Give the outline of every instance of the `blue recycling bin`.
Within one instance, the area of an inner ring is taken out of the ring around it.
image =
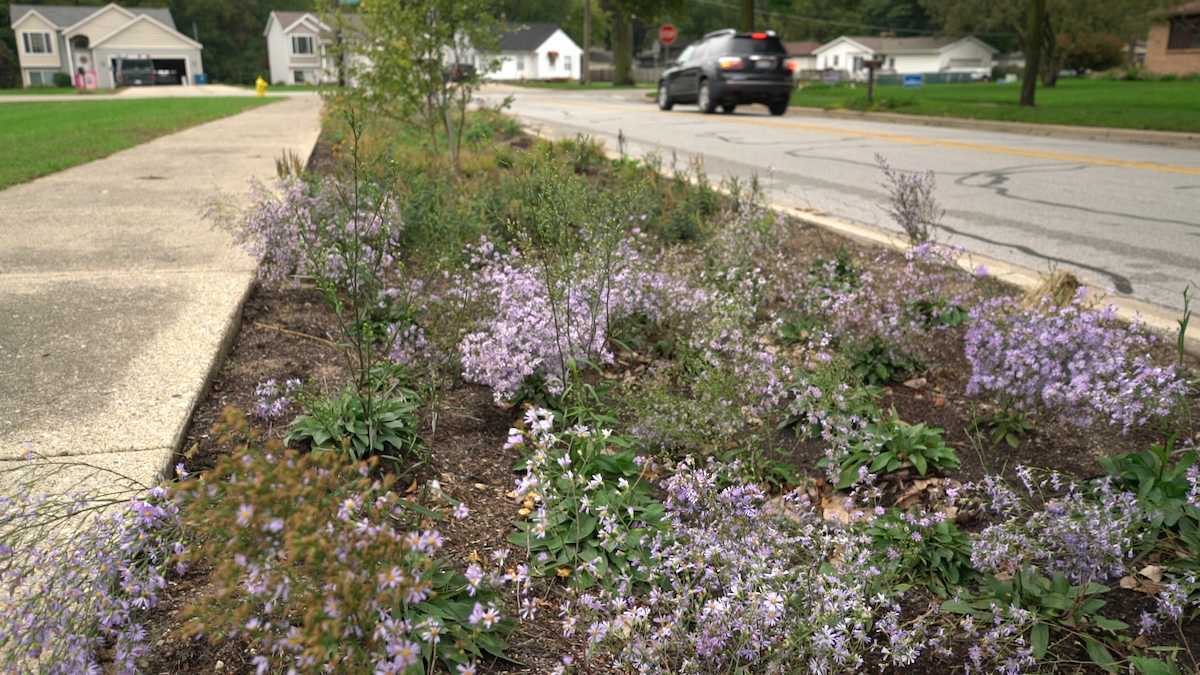
[[[208,84],[208,77],[206,73],[198,73],[194,75],[195,84],[200,85],[204,85]]]

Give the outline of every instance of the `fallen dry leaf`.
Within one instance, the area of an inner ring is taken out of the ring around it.
[[[906,387],[914,389],[920,389],[925,387],[927,383],[926,378],[921,377],[917,378],[913,378],[902,383]]]
[[[934,407],[941,407],[946,405],[947,399],[943,397],[934,397],[933,402]]]

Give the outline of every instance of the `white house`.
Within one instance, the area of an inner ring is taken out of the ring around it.
[[[336,29],[326,24],[315,13],[296,11],[271,11],[264,32],[266,38],[269,67],[269,81],[273,84],[319,84],[336,83],[338,79],[337,59],[328,51],[338,37]],[[356,14],[347,14],[347,19],[352,27],[361,27],[361,21]]]
[[[53,84],[54,72],[70,73],[78,87],[115,88],[116,59],[134,57],[152,59],[157,70],[174,70],[182,81],[194,81],[195,76],[202,73],[201,44],[177,30],[170,11],[164,8],[124,8],[114,3],[99,7],[11,4],[10,9],[11,27],[15,34],[23,86]]]
[[[583,50],[555,23],[528,22],[519,24],[511,24],[510,29],[499,37],[499,54],[492,57],[499,59],[498,67],[486,75],[491,80],[551,80],[580,78]],[[476,57],[476,65],[481,71],[485,64]]]
[[[881,54],[886,58],[881,73],[912,74],[955,72],[981,73],[989,76],[999,50],[972,36],[962,38],[944,37],[885,37],[841,36],[813,50],[819,69],[847,72],[854,79],[865,77],[866,69],[863,63],[874,55]]]

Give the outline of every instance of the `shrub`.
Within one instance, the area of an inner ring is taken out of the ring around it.
[[[69,88],[73,86],[73,81],[72,77],[69,73],[59,72],[55,72],[53,75],[53,83],[55,87],[62,88]]]
[[[1159,366],[1149,351],[1162,340],[1138,325],[1127,326],[1117,323],[1111,305],[1098,311],[1085,308],[1086,289],[1081,289],[1069,305],[1060,309],[1047,302],[1036,308],[1020,309],[1009,298],[991,301],[971,310],[974,323],[966,335],[966,355],[973,368],[966,390],[967,395],[987,395],[1003,408],[1042,414],[1056,414],[1069,423],[1087,427],[1097,416],[1121,427],[1122,433],[1168,414],[1188,389],[1172,365]]]
[[[276,440],[259,444],[239,413],[228,410],[221,431],[241,442],[232,456],[223,457],[212,471],[179,487],[187,522],[197,533],[198,543],[187,558],[213,563],[214,597],[189,609],[189,632],[223,637],[240,635],[260,645],[254,661],[262,673],[274,667],[300,673],[325,673],[330,667],[349,672],[405,673],[416,664],[422,672],[438,663],[449,669],[472,662],[484,654],[500,655],[506,646],[500,636],[511,629],[514,621],[505,618],[497,590],[508,579],[498,571],[487,572],[475,561],[463,572],[438,555],[443,541],[438,532],[429,528],[397,529],[417,520],[414,514],[441,516],[408,502],[393,492],[394,475],[377,478],[376,460],[354,463],[340,453],[304,454],[284,449]]]

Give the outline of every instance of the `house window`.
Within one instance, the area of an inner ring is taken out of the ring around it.
[[[1168,49],[1186,49],[1200,47],[1200,15],[1189,15],[1191,16],[1173,17],[1171,21],[1168,42]]]
[[[857,71],[863,69],[864,65],[864,61],[863,57],[859,56],[855,56],[853,59],[853,70]]]
[[[294,75],[294,84],[305,84],[307,81],[306,75],[306,71],[300,70],[293,71]]]
[[[833,59],[832,63],[833,67],[837,67],[839,64],[839,55],[833,55]]]
[[[313,38],[312,36],[292,36],[292,54],[314,54]]]
[[[568,55],[563,57],[563,62],[565,70],[569,73],[572,72],[572,57]]]
[[[524,55],[517,55],[517,71],[525,71],[525,59]]]
[[[888,60],[888,68],[892,70],[896,69],[895,68],[895,58],[891,56]]]
[[[30,54],[49,54],[53,53],[50,34],[45,32],[40,32],[28,33],[22,33],[25,53]]]

